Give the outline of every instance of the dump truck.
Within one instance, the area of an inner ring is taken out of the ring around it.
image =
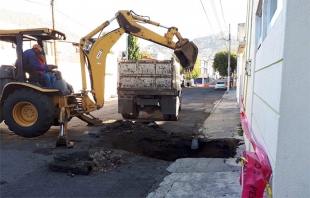
[[[56,145],[66,145],[69,147],[73,147],[73,142],[68,141],[67,134],[67,124],[74,116],[80,119],[91,125],[103,124],[101,121],[90,114],[92,112],[101,109],[104,105],[104,96],[106,61],[107,55],[112,47],[118,40],[125,33],[150,41],[174,50],[174,53],[185,70],[192,70],[196,61],[198,50],[197,46],[192,42],[185,38],[183,38],[176,27],[167,27],[150,20],[150,17],[141,16],[130,10],[120,10],[111,19],[104,22],[85,36],[80,39],[79,43],[73,43],[79,48],[81,77],[82,90],[73,93],[69,91],[67,84],[63,78],[58,82],[61,84],[53,89],[46,89],[32,84],[26,80],[23,64],[23,50],[24,42],[37,42],[44,50],[46,42],[52,42],[56,40],[62,41],[66,40],[66,35],[59,31],[47,28],[18,29],[14,30],[0,30],[0,41],[9,42],[16,47],[17,61],[15,65],[4,65],[1,70],[1,86],[2,92],[0,100],[0,122],[4,121],[11,131],[20,136],[31,138],[42,135],[48,131],[51,126],[60,126],[59,134],[57,140]],[[167,32],[162,36],[146,28],[141,24],[148,24],[159,27],[166,28]],[[107,33],[103,32],[115,19],[118,23],[119,27]],[[86,86],[90,84],[90,89]]]
[[[167,121],[177,121],[178,119],[179,111],[181,108],[182,93],[180,71],[180,64],[173,59],[169,60],[141,60],[137,61],[131,60],[123,60],[118,62],[118,86],[117,90],[118,96],[118,113],[120,113],[124,119],[137,119],[141,110],[149,114],[155,113],[156,111],[160,111],[163,115],[163,119]]]

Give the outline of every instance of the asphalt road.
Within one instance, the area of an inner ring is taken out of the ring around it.
[[[142,156],[136,156],[132,163],[123,165],[113,170],[94,175],[77,175],[73,176],[62,172],[53,172],[48,169],[47,164],[53,161],[55,155],[79,151],[83,151],[87,150],[97,143],[97,139],[89,135],[89,132],[98,130],[98,127],[88,127],[85,123],[74,117],[68,124],[68,131],[69,139],[75,142],[74,147],[70,149],[63,147],[52,148],[58,134],[58,127],[53,127],[45,134],[36,138],[28,139],[20,137],[9,131],[4,123],[0,123],[0,138],[1,142],[0,149],[0,197],[146,197],[149,192],[153,191],[168,173],[166,169],[172,162],[154,159]],[[166,130],[172,133],[196,133],[208,116],[217,101],[221,98],[225,91],[215,90],[212,88],[183,88],[182,109],[179,117],[179,121],[175,122],[171,121],[163,121],[161,113],[157,113],[153,115],[141,113],[137,120],[155,120],[157,124]],[[92,114],[104,121],[113,120],[122,120],[121,115],[117,113],[117,100],[111,100],[106,102],[105,106],[101,109]]]

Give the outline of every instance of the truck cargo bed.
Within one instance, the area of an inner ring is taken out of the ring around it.
[[[171,91],[174,92],[180,89],[180,83],[179,68],[175,65],[173,60],[155,61],[148,61],[150,60],[142,61],[125,61],[119,62],[119,70],[118,92],[127,91],[132,91],[130,92],[142,90],[147,91],[147,90],[154,91],[158,94],[162,95],[161,94],[162,91],[167,92]]]

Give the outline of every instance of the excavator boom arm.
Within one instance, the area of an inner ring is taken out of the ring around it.
[[[182,37],[177,28],[173,27],[168,28],[146,18],[141,16],[137,15],[132,11],[123,10],[116,13],[116,15],[110,20],[105,22],[99,26],[80,40],[80,54],[83,90],[86,90],[85,66],[87,67],[89,72],[93,97],[98,108],[102,107],[104,102],[104,92],[106,60],[107,55],[112,47],[124,33],[125,33],[150,41],[174,50],[175,54],[180,61],[182,67],[187,70],[192,70],[196,61],[198,50],[196,46],[193,42],[189,42],[188,39]],[[161,27],[167,28],[167,32],[162,36],[137,23],[145,23]],[[119,28],[112,31],[102,36],[100,34],[115,18],[119,24]],[[178,41],[174,43],[173,38],[176,37]],[[93,37],[99,33],[98,39]]]

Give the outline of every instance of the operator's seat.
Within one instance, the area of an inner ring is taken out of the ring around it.
[[[0,99],[2,95],[2,91],[6,84],[12,82],[12,81],[16,81],[15,72],[16,70],[14,66],[12,65],[1,65],[0,68],[0,91],[1,89],[0,94]]]
[[[17,82],[18,80],[18,71],[17,66],[18,60],[17,58],[14,64],[13,63],[14,69],[14,78]],[[24,71],[23,74],[24,72],[24,81],[27,81],[29,78],[29,73],[28,73]]]

